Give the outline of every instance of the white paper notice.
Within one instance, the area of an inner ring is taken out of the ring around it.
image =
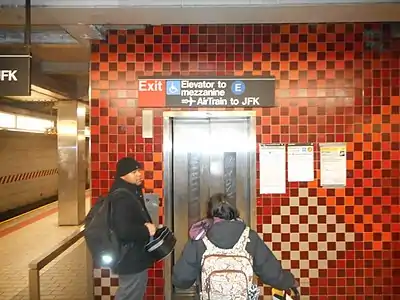
[[[282,194],[286,193],[286,160],[285,145],[276,145],[260,144],[260,194]]]
[[[314,180],[314,153],[313,144],[307,145],[288,145],[288,182],[308,182]]]
[[[346,165],[346,143],[325,143],[320,145],[320,152],[321,186],[346,186],[346,172],[347,174]]]

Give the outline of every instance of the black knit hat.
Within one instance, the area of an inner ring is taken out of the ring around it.
[[[118,161],[116,169],[116,177],[121,177],[130,173],[136,170],[141,168],[141,166],[139,162],[134,159],[130,157],[124,157]]]

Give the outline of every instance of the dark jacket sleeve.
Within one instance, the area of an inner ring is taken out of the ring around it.
[[[202,255],[205,250],[205,247],[202,241],[197,241],[189,240],[186,244],[182,253],[179,259],[173,268],[172,277],[172,282],[175,287],[182,289],[187,289],[191,287],[196,281],[199,278],[201,270],[201,259]]]
[[[255,231],[251,231],[250,236],[250,240],[252,244],[252,250],[250,253],[253,257],[253,267],[254,271],[263,283],[271,286],[278,289],[283,290],[287,290],[293,287],[295,287],[296,283],[294,276],[288,271],[282,269],[281,263],[279,262],[271,251],[261,239]]]
[[[140,208],[135,202],[128,198],[123,196],[120,196],[113,199],[113,221],[115,230],[118,237],[124,242],[130,243],[131,242],[143,243],[147,243],[150,237],[149,232],[147,228],[144,224],[143,219],[140,214]]]

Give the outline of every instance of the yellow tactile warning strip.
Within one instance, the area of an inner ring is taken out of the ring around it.
[[[0,184],[8,184],[20,181],[35,179],[40,177],[49,176],[53,175],[58,174],[58,170],[59,169],[55,168],[54,169],[50,169],[35,171],[16,174],[12,174],[3,176],[0,176]]]

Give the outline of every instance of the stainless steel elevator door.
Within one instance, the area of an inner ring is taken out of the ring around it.
[[[242,218],[247,222],[249,221],[250,201],[249,189],[250,185],[249,154],[248,150],[249,140],[249,118],[192,119],[174,118],[172,122],[173,160],[172,170],[173,174],[173,229],[177,238],[177,242],[174,254],[174,263],[178,259],[188,238],[188,231],[191,225],[205,216],[209,197],[213,194],[219,192],[226,193],[239,210]]]

